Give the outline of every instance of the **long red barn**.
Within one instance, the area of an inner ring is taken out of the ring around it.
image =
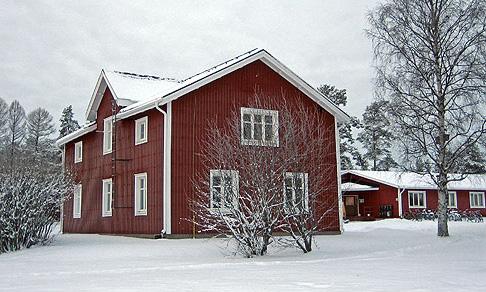
[[[267,52],[263,50],[253,50],[184,80],[121,72],[110,72],[102,70],[86,113],[86,124],[79,130],[57,141],[58,145],[64,148],[64,167],[73,171],[77,185],[73,196],[64,203],[62,215],[63,233],[90,233],[180,236],[190,236],[198,233],[197,227],[190,221],[191,215],[189,200],[193,191],[191,180],[201,167],[199,143],[204,137],[207,121],[216,118],[222,124],[235,108],[245,108],[252,102],[256,87],[265,98],[282,96],[302,98],[306,107],[320,106],[325,122],[323,127],[332,128],[332,149],[326,159],[335,166],[329,176],[334,185],[325,196],[339,198],[339,149],[336,134],[337,122],[347,120],[347,115]],[[326,231],[341,232],[340,205],[336,198],[335,212],[325,220]]]

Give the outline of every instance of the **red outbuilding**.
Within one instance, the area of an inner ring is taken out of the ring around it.
[[[386,218],[390,217],[397,218],[411,210],[418,209],[437,209],[438,203],[438,190],[430,176],[407,172],[379,171],[346,170],[342,172],[342,194],[345,216],[364,219],[371,218]],[[486,174],[468,175],[465,179],[451,182],[448,186],[449,196],[449,208],[461,210],[478,210],[486,217],[485,195],[486,189]]]
[[[89,233],[179,236],[191,236],[199,233],[196,224],[191,223],[190,196],[194,190],[191,180],[202,166],[198,155],[200,142],[204,137],[208,120],[217,120],[220,124],[227,119],[235,108],[248,111],[256,90],[265,98],[277,98],[283,94],[288,98],[302,98],[306,107],[319,107],[325,122],[321,127],[332,128],[331,146],[327,159],[335,165],[334,170],[328,173],[332,185],[326,195],[335,199],[334,212],[326,218],[326,231],[341,232],[341,222],[339,196],[339,149],[336,134],[337,122],[347,120],[348,116],[321,94],[266,51],[256,49],[183,80],[122,72],[111,72],[102,70],[86,112],[86,123],[81,129],[58,140],[57,144],[64,149],[63,161],[66,169],[72,170],[77,185],[72,196],[64,203],[62,215],[62,230],[68,233]],[[272,111],[266,108],[254,110]]]

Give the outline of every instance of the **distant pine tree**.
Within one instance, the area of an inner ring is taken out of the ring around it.
[[[49,161],[56,157],[57,150],[54,144],[52,134],[56,133],[52,115],[46,110],[39,107],[28,114],[27,119],[27,138],[25,143],[25,147],[29,154],[35,159],[44,158]]]
[[[73,117],[72,105],[67,106],[69,107],[64,108],[60,121],[61,123],[59,133],[59,137],[57,138],[61,138],[75,131],[80,128],[79,124],[78,123]]]
[[[358,135],[358,141],[362,144],[365,151],[363,157],[370,165],[371,170],[388,170],[396,165],[396,163],[392,157],[391,150],[393,135],[390,127],[390,123],[386,113],[389,105],[387,101],[376,101],[367,106],[362,118],[363,130]]]

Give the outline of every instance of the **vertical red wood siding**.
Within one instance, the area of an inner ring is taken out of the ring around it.
[[[64,209],[64,232],[135,234],[160,234],[163,224],[163,188],[162,184],[163,172],[163,115],[154,109],[130,118],[119,121],[115,124],[116,140],[113,148],[116,153],[116,175],[114,179],[114,205],[112,217],[101,217],[102,191],[102,179],[110,178],[112,173],[112,154],[103,155],[103,119],[112,115],[111,102],[112,96],[107,88],[100,105],[97,117],[97,130],[66,144],[65,161],[66,168],[73,168],[76,174],[76,181],[83,184],[81,219],[72,219],[72,199],[65,202]],[[232,111],[253,102],[256,88],[262,96],[279,98],[284,94],[289,102],[293,98],[303,99],[305,106],[314,107],[318,105],[261,61],[256,61],[248,65],[185,95],[174,101],[172,105],[172,163],[171,168],[172,234],[191,234],[199,232],[191,222],[192,216],[189,207],[193,194],[191,180],[201,167],[199,143],[204,137],[208,120],[217,119],[221,124],[230,116]],[[330,145],[324,146],[331,149],[327,156],[322,158],[334,166],[327,182],[332,185],[324,195],[327,203],[334,211],[329,213],[322,224],[322,231],[339,231],[339,217],[337,195],[337,168],[334,126],[334,117],[328,112],[321,110],[325,123],[323,127],[331,129],[329,136]],[[148,172],[148,216],[134,216],[134,173]],[[148,143],[134,146],[134,120],[148,115]],[[74,143],[83,140],[83,162],[74,165]]]
[[[204,86],[174,101],[172,107],[172,232],[176,234],[187,234],[198,233],[196,226],[189,221],[192,215],[188,206],[193,197],[193,191],[191,180],[202,168],[200,159],[196,153],[200,153],[199,144],[204,137],[209,120],[217,120],[219,125],[223,128],[225,122],[230,118],[232,112],[242,107],[248,107],[254,100],[256,87],[260,96],[279,98],[284,94],[288,100],[301,97],[305,105],[315,107],[315,103],[290,83],[259,60],[250,64]],[[335,211],[327,217],[322,227],[330,227],[325,230],[339,231],[339,224],[337,194],[337,171],[335,166],[334,171],[329,173],[330,179],[334,184],[325,196],[329,199]],[[334,117],[326,111],[322,111],[327,124],[322,127],[332,128],[331,147],[332,151],[324,159],[328,159],[333,165],[337,166],[336,159],[334,129]]]
[[[104,119],[112,115],[112,93],[106,89],[97,113],[97,130],[87,134],[74,141],[66,143],[65,160],[66,169],[73,169],[75,176],[75,181],[82,184],[82,206],[81,218],[73,219],[72,213],[73,201],[71,197],[64,205],[64,221],[63,226],[64,232],[93,233],[142,234],[159,234],[162,228],[162,199],[163,115],[156,110],[149,110],[137,116],[115,122],[114,130],[116,134],[116,140],[112,146],[116,156],[109,154],[103,155],[103,135]],[[135,216],[134,203],[134,174],[147,172],[147,216]],[[114,199],[112,217],[102,217],[102,179],[112,178],[113,157],[116,157],[116,171],[113,180]],[[140,145],[135,145],[134,130],[136,118],[148,116],[148,142]],[[74,163],[74,142],[83,141],[83,159],[81,163]]]

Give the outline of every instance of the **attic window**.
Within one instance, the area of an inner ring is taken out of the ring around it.
[[[241,108],[241,143],[244,145],[269,146],[279,147],[278,124],[278,111],[250,108]]]
[[[148,141],[148,117],[146,116],[144,117],[136,120],[135,123],[135,145],[137,145],[145,143]]]
[[[109,118],[104,119],[103,139],[103,155],[108,154],[112,152],[112,140],[113,122],[112,117],[107,117]]]
[[[80,141],[75,143],[74,152],[74,162],[77,163],[82,162],[83,150],[83,146],[82,141]]]

